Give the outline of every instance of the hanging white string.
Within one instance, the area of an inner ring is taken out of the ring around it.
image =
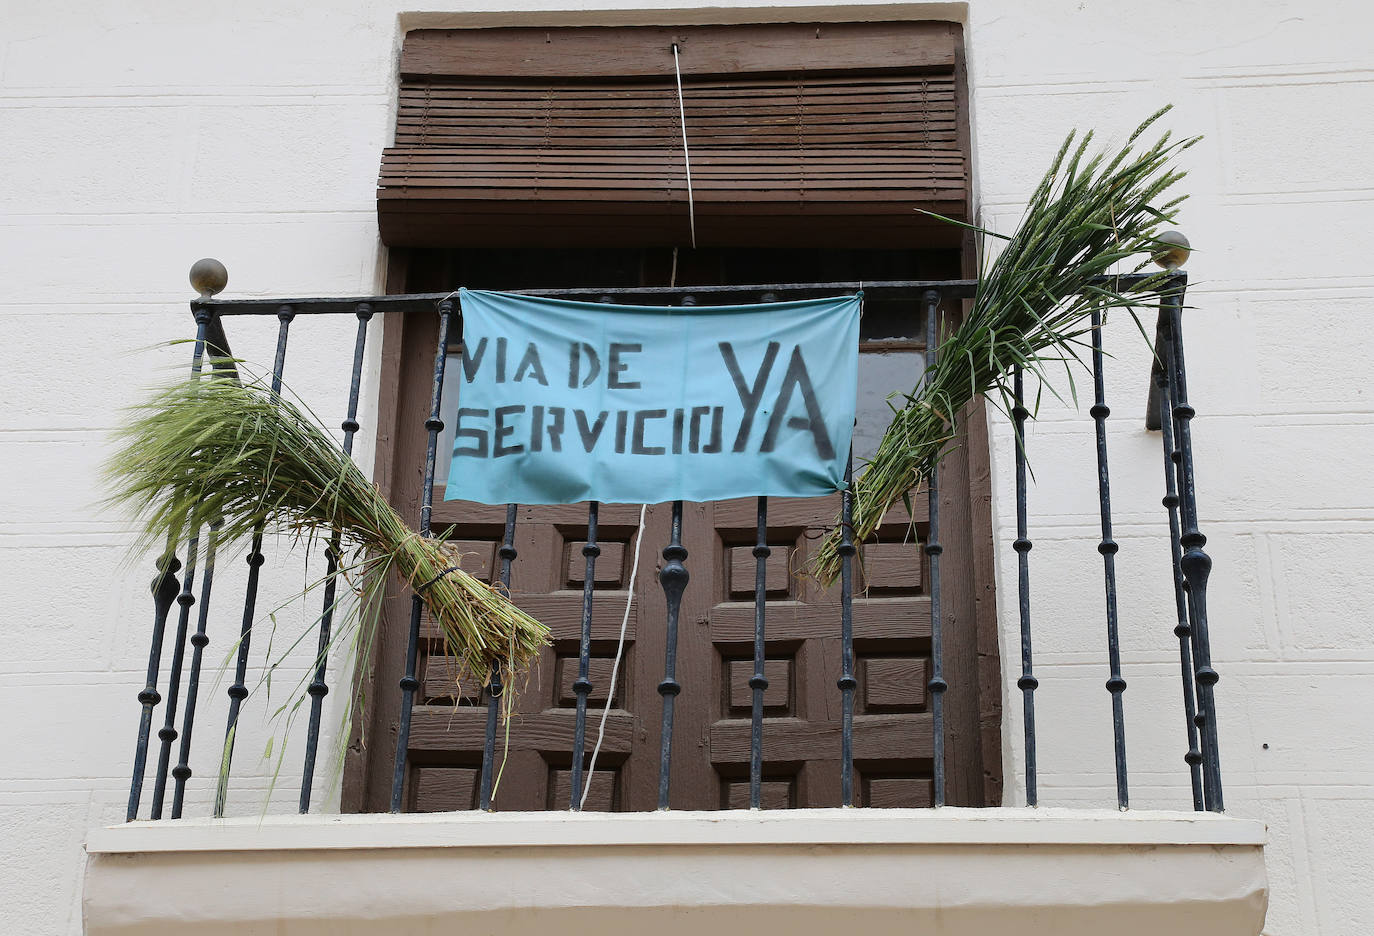
[[[628,586],[628,596],[620,630],[617,648],[610,679],[607,697],[598,729],[598,733],[587,771],[585,784],[579,802],[579,808],[584,808],[591,786],[598,755],[603,742],[608,716],[616,694],[618,672],[622,659],[628,623],[634,598],[634,591],[640,555],[640,548],[644,538],[647,504],[642,504],[631,569]]]
[[[686,181],[689,204],[689,217],[691,240],[691,246],[696,249],[695,230],[694,202],[686,126],[679,58],[679,47],[677,43],[673,43],[671,47],[673,52],[684,153],[684,163],[686,174]]]

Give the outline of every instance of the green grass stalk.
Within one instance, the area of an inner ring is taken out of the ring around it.
[[[854,481],[853,532],[856,543],[872,535],[887,512],[930,476],[958,434],[958,416],[970,402],[983,395],[1007,411],[1007,378],[1017,364],[1045,381],[1045,368],[1064,366],[1071,375],[1091,309],[1134,308],[1157,302],[1170,274],[1164,271],[1125,291],[1093,282],[1106,274],[1140,271],[1158,247],[1161,227],[1173,221],[1183,197],[1164,200],[1167,192],[1186,175],[1174,166],[1177,155],[1199,139],[1172,140],[1167,131],[1153,145],[1138,147],[1139,138],[1168,110],[1168,106],[1145,120],[1115,154],[1086,155],[1094,134],[1070,133],[1031,197],[1018,228],[989,265],[985,248],[976,294],[968,314],[947,337],[927,336],[927,341],[938,342],[937,362],[925,371],[921,382],[898,406],[873,458]],[[832,583],[840,571],[838,524],[819,546],[811,570],[822,583]],[[982,249],[988,237],[1002,237],[977,228]]]

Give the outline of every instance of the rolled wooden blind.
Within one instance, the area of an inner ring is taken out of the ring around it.
[[[967,158],[956,78],[957,27],[934,22],[682,28],[425,30],[407,34],[395,142],[383,155],[377,206],[384,241],[407,246],[601,246],[686,244],[688,236],[687,184],[671,44],[679,43],[698,246],[842,246],[954,243],[958,232],[932,223],[918,208],[966,219],[968,196]]]

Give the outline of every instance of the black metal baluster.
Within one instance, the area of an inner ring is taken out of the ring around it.
[[[1175,437],[1179,452],[1181,547],[1183,551],[1180,561],[1192,610],[1192,641],[1204,783],[1204,802],[1207,809],[1218,812],[1225,810],[1220,773],[1214,690],[1219,677],[1211,664],[1206,597],[1207,583],[1212,561],[1203,548],[1207,540],[1198,528],[1195,479],[1190,424],[1195,412],[1188,402],[1181,316],[1186,278],[1180,273],[1173,290],[1162,298],[1168,327],[1166,336],[1166,369],[1169,376]]]
[[[767,543],[767,497],[762,496],[757,499],[757,518],[756,541],[753,552],[756,562],[755,601],[755,630],[753,671],[749,683],[751,690],[751,752],[750,775],[750,809],[761,809],[762,757],[762,729],[764,694],[770,684],[765,674],[766,653],[765,642],[765,623],[767,578],[766,561],[772,553]],[[777,302],[776,293],[766,292],[759,297],[759,303]]]
[[[186,783],[192,774],[189,761],[204,647],[210,642],[206,633],[219,529],[219,523],[214,523],[209,527],[198,612],[197,629],[190,639],[193,648],[191,665],[187,683],[186,705],[183,716],[178,763],[172,770],[174,785],[171,813],[173,819],[181,818],[183,809]]]
[[[664,591],[667,605],[665,665],[665,674],[657,689],[662,699],[662,717],[658,809],[663,810],[669,809],[669,789],[671,769],[671,750],[675,699],[682,689],[675,677],[679,618],[682,598],[690,577],[684,563],[689,554],[681,543],[683,502],[679,500],[672,503],[670,543],[662,552],[665,563],[659,574],[660,583]]]
[[[582,550],[585,562],[582,626],[579,643],[579,674],[573,685],[576,702],[574,737],[570,777],[570,811],[580,811],[583,797],[582,782],[584,769],[586,714],[588,696],[594,688],[589,677],[591,629],[593,609],[595,570],[595,560],[601,554],[597,540],[597,526],[599,514],[599,502],[593,501],[588,503],[588,534]],[[602,295],[598,301],[609,304],[615,301],[610,295]],[[608,692],[607,707],[614,690],[612,686]]]
[[[948,685],[943,676],[941,587],[940,559],[943,548],[939,539],[939,487],[938,468],[932,467],[928,474],[928,515],[929,534],[925,551],[929,559],[930,573],[931,639],[932,671],[927,686],[930,698],[933,728],[933,800],[936,807],[945,805],[945,747],[943,697]],[[925,355],[927,369],[934,368],[938,358],[938,309],[940,296],[937,290],[927,290],[923,295],[927,308],[926,351]]]
[[[305,814],[309,811],[318,747],[323,700],[329,690],[325,678],[335,605],[338,569],[341,547],[341,536],[336,530],[326,551],[326,571],[315,673],[307,689],[311,702],[298,812]],[[345,455],[351,458],[355,434],[360,427],[357,418],[366,337],[373,310],[371,303],[361,302],[355,312],[358,321],[355,340],[355,350],[351,374],[347,415],[341,426],[344,433],[342,448]]]
[[[192,657],[188,679],[177,764],[170,771],[174,781],[171,811],[171,819],[182,818],[186,784],[192,774],[189,762],[204,648],[208,645],[207,627],[220,525],[216,520],[209,525],[198,610],[196,631],[190,638]],[[205,325],[202,353],[210,352],[212,372],[215,376],[238,380],[222,324],[212,312],[193,306],[199,334],[202,321]],[[227,271],[219,261],[207,258],[197,262],[191,269],[190,278],[201,300],[207,300],[222,291],[227,284]],[[193,369],[198,366],[193,359]]]
[[[433,373],[431,409],[425,424],[428,433],[420,515],[419,536],[430,538],[438,437],[444,426],[441,416],[442,392],[453,313],[453,299],[446,296],[438,302],[439,320],[438,338]],[[404,676],[398,681],[402,692],[402,700],[394,763],[390,807],[391,813],[399,813],[402,807],[408,748],[415,693],[419,686],[416,671],[423,598],[419,592],[414,591],[412,600]]]
[[[1034,694],[1039,682],[1033,674],[1028,554],[1033,546],[1028,536],[1026,450],[1025,422],[1029,414],[1024,405],[1022,366],[1018,365],[1014,367],[1014,402],[1012,413],[1015,431],[1015,455],[1017,534],[1013,545],[1018,558],[1018,596],[1020,625],[1022,673],[1016,684],[1023,694],[1023,717],[1024,729],[1026,804],[1031,807],[1038,804],[1036,736]]]
[[[1189,768],[1195,810],[1202,811],[1205,807],[1201,766],[1202,756],[1198,747],[1194,677],[1191,648],[1192,632],[1187,588],[1181,565],[1182,553],[1178,512],[1179,501],[1176,482],[1177,465],[1180,457],[1174,443],[1172,405],[1167,376],[1161,363],[1154,375],[1162,435],[1165,475],[1165,495],[1162,502],[1168,514],[1177,623],[1174,630],[1179,642],[1184,708],[1188,749],[1184,759]]]
[[[183,663],[192,607],[195,603],[194,582],[199,546],[199,531],[194,527],[187,542],[186,560],[179,593],[176,598],[179,610],[175,641],[168,679],[164,724],[158,732],[160,746],[150,818],[161,819],[165,797],[173,743],[177,738],[176,717]]]
[[[1109,676],[1106,687],[1111,696],[1118,808],[1125,809],[1129,806],[1122,692],[1127,688],[1121,673],[1116,581],[1114,560],[1119,546],[1113,539],[1106,429],[1106,420],[1111,413],[1105,399],[1100,309],[1095,305],[1091,312],[1091,338],[1095,401],[1089,412],[1095,424],[1101,527],[1101,540],[1097,549],[1103,558],[1109,663]]]
[[[145,688],[139,692],[137,697],[142,707],[126,821],[134,821],[137,816],[146,766],[147,752],[154,708],[161,699],[157,684],[167,617],[180,589],[176,574],[181,565],[174,552],[174,543],[169,539],[168,548],[157,562],[157,573],[152,582],[151,589],[154,599],[154,622]]]
[[[842,695],[841,754],[841,806],[853,806],[853,758],[852,745],[854,702],[857,681],[854,675],[852,614],[852,592],[853,560],[856,550],[853,540],[853,504],[852,445],[844,473],[845,488],[842,494],[841,537],[837,552],[841,559],[841,675],[837,682]]]
[[[479,792],[479,809],[490,812],[493,788],[494,751],[499,709],[503,691],[501,672],[499,666],[492,670],[487,687],[487,720],[485,728],[483,756]],[[499,550],[500,564],[499,579],[503,593],[509,598],[512,561],[517,557],[514,539],[519,505],[512,503],[508,504],[502,545]]]
[[[227,786],[241,704],[248,694],[245,682],[260,574],[265,558],[261,552],[263,529],[260,524],[254,531],[246,561],[249,567],[234,682],[228,689],[229,707],[223,753],[217,786],[214,813],[215,818],[222,818],[227,800]],[[280,395],[290,325],[296,312],[290,305],[283,305],[278,309],[279,330],[271,384],[272,395]]]
[[[175,577],[182,565],[175,555],[177,543],[169,537],[166,550],[157,563],[158,571],[150,587],[154,597],[154,626],[145,688],[137,695],[142,708],[126,821],[136,820],[146,768],[147,751],[154,707],[162,700],[157,685],[167,618],[173,601],[180,603],[177,637],[169,679],[168,706],[163,728],[158,731],[161,747],[155,778],[155,787],[151,818],[160,820],[164,798],[171,744],[177,737],[175,726],[175,702],[179,685],[191,604],[195,602],[192,588],[198,544],[197,533],[193,528],[188,543],[188,557],[183,586]],[[212,313],[202,308],[194,310],[197,327],[191,368],[193,378],[200,375]],[[197,263],[192,270],[192,282],[197,285],[203,298],[208,298],[223,288],[223,284],[208,287],[197,283]]]
[[[200,538],[198,526],[191,526],[187,543],[187,556],[183,572],[180,592],[176,599],[180,608],[167,689],[164,724],[158,733],[160,746],[150,818],[157,820],[162,817],[173,742],[177,739],[176,718],[181,679],[192,606],[195,602],[194,581]],[[206,338],[212,314],[207,308],[197,308],[194,313],[197,324],[197,332],[193,353],[192,378],[200,376],[206,345]]]
[[[590,650],[596,559],[601,551],[597,544],[599,503],[593,500],[588,506],[587,539],[582,551],[585,561],[582,625],[579,646],[579,663],[578,676],[573,685],[576,701],[575,727],[570,780],[570,811],[581,811],[582,778],[585,753],[585,736],[587,701],[593,686],[589,678]]]
[[[771,553],[767,540],[767,497],[761,495],[757,500],[757,520],[756,541],[753,551],[756,563],[755,598],[755,619],[753,673],[749,681],[752,695],[751,718],[750,809],[761,809],[762,745],[762,731],[764,694],[769,684],[765,674],[765,621],[767,560]]]

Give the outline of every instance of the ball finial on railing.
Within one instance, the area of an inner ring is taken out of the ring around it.
[[[191,268],[189,276],[191,285],[198,292],[200,299],[208,299],[224,290],[227,284],[228,278],[227,268],[218,260],[211,258],[206,258],[196,261]]]
[[[1172,230],[1161,233],[1155,240],[1155,247],[1152,253],[1152,258],[1155,263],[1166,270],[1173,271],[1182,267],[1187,261],[1191,253],[1189,239],[1180,231]]]

